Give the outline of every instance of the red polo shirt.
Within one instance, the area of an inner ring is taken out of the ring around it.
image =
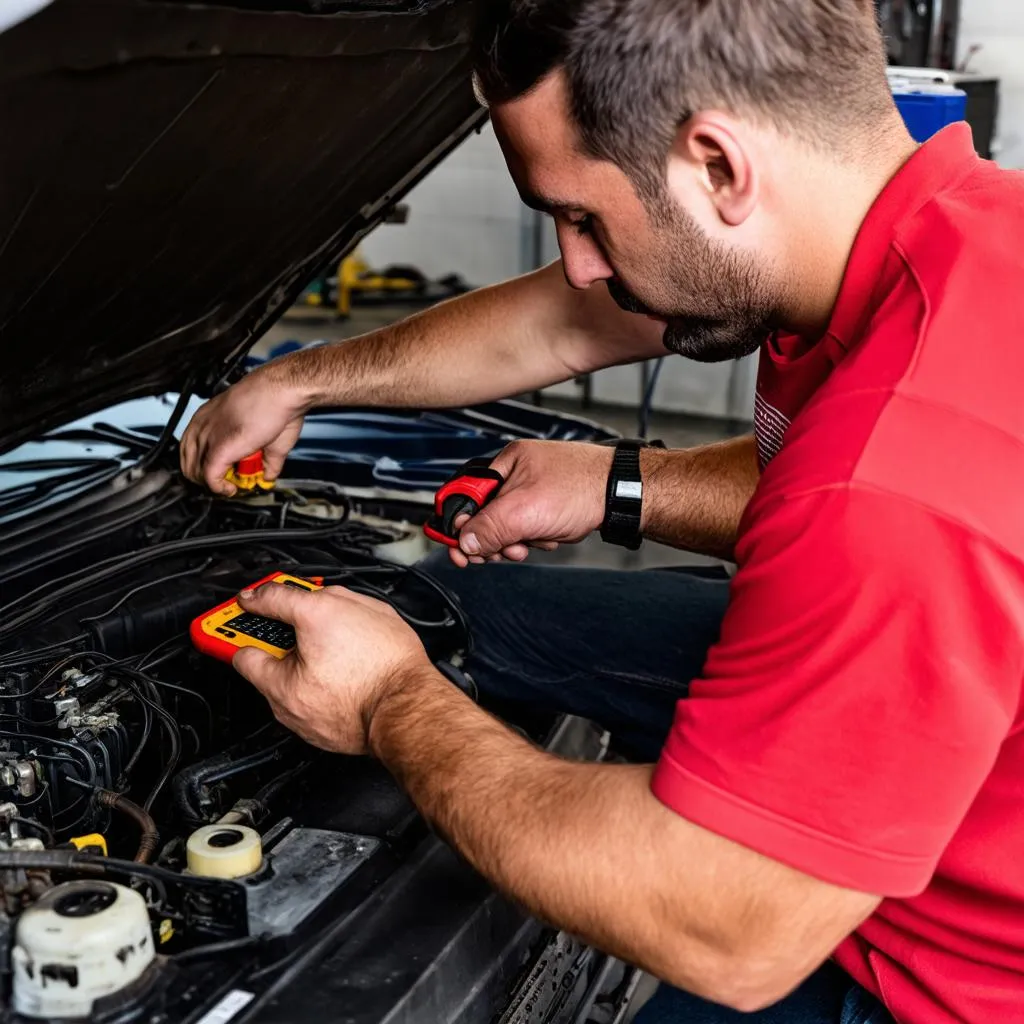
[[[731,600],[719,641],[678,712],[652,783],[656,796],[687,819],[815,877],[886,897],[875,914],[835,951],[838,962],[887,1005],[899,1024],[992,1024],[1024,1019],[1024,252],[1024,177],[976,158],[966,125],[947,128],[918,151],[879,196],[858,233],[827,335],[813,346],[778,338],[762,350],[756,414],[763,476],[741,525]]]

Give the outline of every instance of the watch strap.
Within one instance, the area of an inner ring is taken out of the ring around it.
[[[640,449],[646,446],[644,442],[632,440],[620,440],[615,443],[614,453],[606,490],[605,517],[600,529],[601,540],[636,551],[643,541],[640,529],[643,491],[639,455]]]

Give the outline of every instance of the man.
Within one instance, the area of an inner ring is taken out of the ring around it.
[[[219,490],[229,462],[263,445],[276,472],[309,407],[322,402],[445,403],[491,398],[667,348],[704,360],[725,359],[761,348],[755,448],[752,439],[678,453],[571,445],[515,444],[494,462],[509,480],[496,501],[464,525],[455,562],[525,558],[529,545],[578,540],[596,528],[628,544],[636,531],[666,544],[736,557],[731,590],[684,574],[596,574],[505,565],[444,574],[473,608],[478,651],[472,670],[486,688],[589,713],[657,765],[565,764],[529,746],[443,681],[412,632],[386,606],[336,588],[313,596],[271,587],[245,598],[246,607],[296,624],[299,649],[282,663],[245,650],[235,665],[267,695],[279,719],[320,747],[378,756],[462,853],[496,884],[541,916],[669,981],[640,1016],[643,1021],[724,1022],[750,1010],[760,1022],[992,1022],[1024,1017],[1024,882],[1018,865],[1024,807],[1021,669],[1024,664],[1024,537],[1017,485],[1024,467],[1024,347],[1020,343],[1024,182],[976,158],[966,126],[953,126],[917,150],[901,125],[886,86],[879,38],[867,0],[501,0],[482,29],[477,80],[520,193],[556,218],[563,265],[465,298],[352,344],[295,355],[252,376],[201,410],[182,443],[185,472]],[[639,515],[615,496],[643,487]]]

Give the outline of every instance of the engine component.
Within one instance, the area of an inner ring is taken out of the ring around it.
[[[38,1019],[90,1017],[95,1001],[127,988],[141,978],[155,958],[146,903],[140,894],[120,884],[97,881],[72,881],[54,887],[21,915],[16,930],[16,943],[12,953],[14,1006],[18,1013]]]
[[[0,784],[9,789],[16,790],[19,796],[26,798],[35,796],[37,785],[36,768],[30,760],[12,760],[4,764],[0,771]]]
[[[262,864],[262,847],[259,833],[247,826],[216,824],[199,828],[189,836],[186,846],[188,869],[195,875],[217,878],[239,878],[256,872]]]
[[[298,929],[318,911],[326,908],[342,887],[381,847],[381,840],[367,836],[308,828],[295,828],[267,855],[273,870],[246,880],[249,934],[254,935],[285,935]],[[311,865],[315,865],[316,885],[310,885]]]
[[[150,814],[121,794],[105,790],[96,790],[95,795],[96,803],[117,811],[132,819],[138,825],[140,832],[139,844],[134,860],[139,863],[150,863],[159,846],[160,835],[154,820]]]

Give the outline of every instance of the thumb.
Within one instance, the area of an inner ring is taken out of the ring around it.
[[[500,552],[505,548],[526,539],[523,535],[523,525],[519,511],[521,505],[513,495],[504,496],[500,495],[473,517],[461,529],[459,535],[459,546],[464,553],[486,557]]]
[[[282,673],[287,670],[281,661],[267,652],[254,647],[244,647],[239,650],[232,659],[232,665],[240,675],[255,686],[260,692],[267,694],[275,689]]]
[[[315,596],[311,593],[269,581],[254,590],[242,590],[238,599],[240,605],[245,611],[295,625],[300,614],[303,599],[310,599]]]
[[[294,446],[302,429],[303,418],[299,417],[288,423],[284,430],[270,443],[263,446],[264,462],[264,474],[266,479],[275,480],[279,477],[283,469],[286,458]]]

